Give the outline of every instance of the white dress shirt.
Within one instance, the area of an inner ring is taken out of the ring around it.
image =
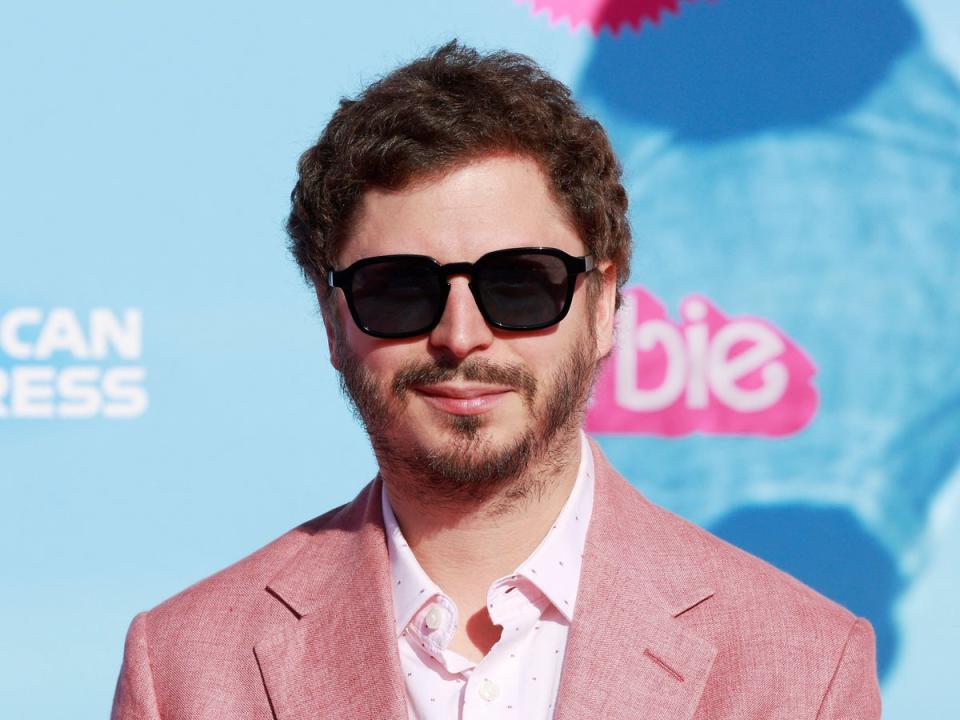
[[[487,592],[487,609],[494,624],[502,626],[502,636],[478,664],[448,649],[460,621],[457,605],[428,577],[403,537],[384,487],[382,505],[389,552],[398,646],[407,693],[409,718],[419,720],[472,720],[513,717],[524,720],[553,717],[569,627],[575,611],[583,550],[593,504],[594,474],[592,451],[582,432],[580,461],[575,485],[555,522],[534,552],[512,573],[493,582]]]

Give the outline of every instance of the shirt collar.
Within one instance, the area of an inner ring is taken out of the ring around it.
[[[578,591],[583,552],[594,500],[594,465],[592,451],[585,434],[581,430],[581,443],[580,460],[576,481],[568,499],[561,510],[556,520],[539,545],[513,574],[522,576],[538,587],[569,622],[572,622]]]
[[[510,579],[520,575],[538,588],[570,623],[573,617],[578,591],[583,551],[594,499],[594,464],[592,452],[585,434],[581,431],[580,459],[576,480],[569,496],[553,525],[533,553],[510,575],[495,581],[491,587],[504,583],[516,582]],[[389,501],[384,483],[381,494],[381,501],[390,562],[397,636],[401,634],[419,610],[434,596],[447,597],[423,569],[405,540]]]
[[[397,636],[402,633],[419,609],[434,596],[444,594],[423,569],[405,540],[389,501],[384,482],[381,493],[381,500],[390,564]]]

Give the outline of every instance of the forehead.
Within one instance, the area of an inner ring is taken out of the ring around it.
[[[575,255],[584,254],[584,246],[562,207],[554,199],[547,178],[534,160],[514,155],[492,155],[457,167],[443,175],[422,180],[398,191],[368,190],[362,196],[350,236],[340,248],[337,266],[344,267],[361,258],[402,253],[429,255],[443,262],[472,261],[492,250],[514,247],[539,246],[555,247]]]

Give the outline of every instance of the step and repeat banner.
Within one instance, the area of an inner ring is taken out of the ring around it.
[[[0,57],[0,471],[0,716],[14,718],[99,718],[107,715],[131,616],[252,551],[291,527],[351,498],[376,472],[365,437],[340,396],[314,297],[288,255],[283,227],[298,156],[317,136],[339,100],[391,68],[454,37],[483,49],[505,48],[529,54],[572,88],[585,109],[607,127],[624,167],[636,246],[615,348],[592,398],[586,426],[624,475],[648,497],[767,560],[872,621],[887,718],[960,717],[954,649],[960,642],[960,391],[960,9],[952,0],[411,0],[405,3],[12,3],[2,12]]]

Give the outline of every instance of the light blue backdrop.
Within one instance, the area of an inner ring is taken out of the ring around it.
[[[818,412],[804,430],[781,438],[711,434],[599,436],[614,463],[650,497],[774,562],[875,622],[887,719],[960,717],[955,652],[960,636],[955,598],[960,589],[960,291],[960,9],[949,0],[852,0],[848,3],[735,0],[688,4],[639,30],[596,35],[509,0],[412,0],[402,3],[8,3],[0,19],[0,337],[0,510],[0,717],[9,718],[106,717],[131,616],[255,549],[300,522],[350,498],[375,473],[371,452],[338,393],[314,300],[286,253],[283,227],[298,154],[313,142],[338,100],[397,64],[455,36],[483,48],[505,47],[530,54],[563,80],[608,127],[624,162],[637,244],[633,281],[657,295],[674,318],[682,297],[702,293],[730,314],[765,318],[797,342],[817,365]],[[602,12],[631,9],[630,1],[610,0]]]

